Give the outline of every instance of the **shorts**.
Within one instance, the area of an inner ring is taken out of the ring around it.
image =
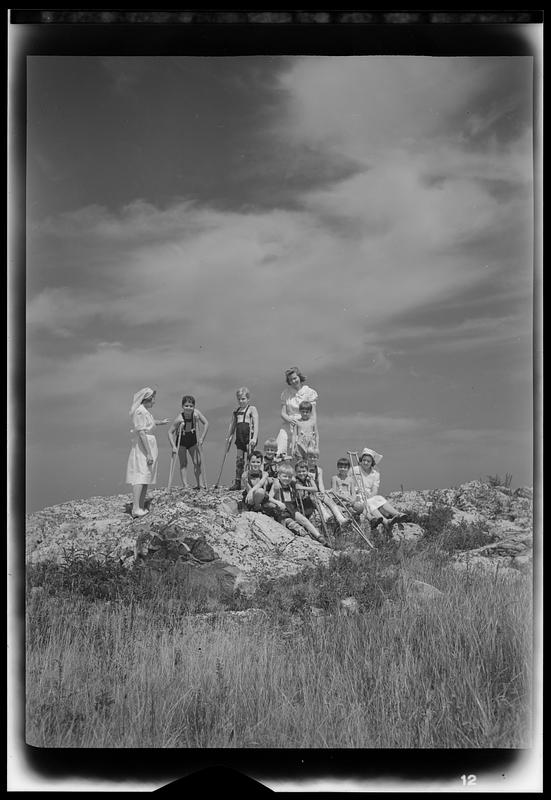
[[[195,432],[186,432],[181,436],[180,443],[180,447],[183,447],[189,449],[197,444],[197,436]]]

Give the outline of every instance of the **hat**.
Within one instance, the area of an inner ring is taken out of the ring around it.
[[[139,406],[140,406],[144,399],[147,399],[155,394],[155,390],[148,387],[144,387],[134,394],[131,408],[128,415],[132,416]]]
[[[367,447],[362,450],[360,458],[367,454],[367,455],[371,455],[373,459],[375,464],[378,464],[381,460],[383,456],[375,451]]]

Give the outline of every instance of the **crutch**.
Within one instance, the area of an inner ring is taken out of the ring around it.
[[[205,489],[208,489],[208,486],[206,474],[206,467],[203,450],[201,445],[197,441],[197,446],[200,454],[201,460],[201,473],[205,487]]]
[[[216,483],[212,487],[213,489],[218,488],[221,478],[226,458],[229,451],[232,443],[232,439],[230,438],[225,449],[224,455]]]
[[[361,527],[353,517],[349,509],[344,501],[340,498],[338,494],[332,490],[327,491],[332,497],[336,503],[347,515],[353,530],[357,533],[363,538],[371,545],[371,542],[367,538],[364,533]]]
[[[173,474],[174,467],[176,458],[178,455],[179,450],[183,424],[180,424],[178,431],[176,447],[177,452],[172,454],[171,464],[170,468],[168,485],[168,489],[171,489]]]
[[[360,479],[360,476],[355,472],[354,468],[357,464],[359,470],[360,466],[357,451],[347,451],[350,458],[352,473],[358,490],[364,504],[367,518],[371,516],[368,506],[368,500],[363,483]],[[373,545],[364,534],[364,539],[369,542],[371,548],[375,549]],[[357,457],[355,466],[353,456]]]

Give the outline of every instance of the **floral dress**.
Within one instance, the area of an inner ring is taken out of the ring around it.
[[[132,447],[128,459],[126,475],[126,483],[133,485],[138,484],[155,484],[157,475],[158,450],[156,438],[153,432],[156,426],[153,415],[141,404],[132,416]],[[139,436],[139,431],[144,431],[147,435],[149,446],[153,459],[153,465],[147,465],[147,453]]]
[[[297,390],[289,386],[281,393],[281,404],[285,406],[285,413],[292,418],[297,420],[301,419],[299,408],[300,403],[304,401],[308,401],[314,404],[318,397],[317,391],[304,384]],[[287,455],[291,440],[291,427],[289,423],[284,421],[277,437],[278,454],[282,454]]]

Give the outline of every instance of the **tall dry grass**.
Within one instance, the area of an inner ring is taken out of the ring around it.
[[[27,606],[27,701],[26,740],[30,745],[51,747],[316,748],[514,748],[530,746],[531,586],[527,579],[490,578],[457,572],[420,557],[410,560],[407,576],[429,581],[445,593],[435,600],[417,600],[408,594],[405,580],[394,598],[360,614],[337,613],[317,618],[304,615],[296,628],[269,613],[264,620],[238,623],[224,616],[208,620],[149,602],[126,604],[32,595]]]

